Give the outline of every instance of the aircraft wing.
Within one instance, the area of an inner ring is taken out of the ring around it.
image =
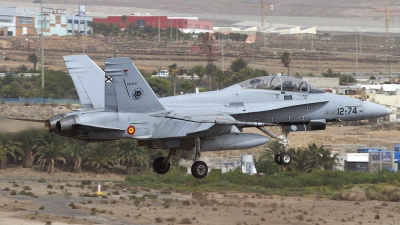
[[[167,115],[167,118],[177,119],[179,120],[195,122],[204,123],[213,123],[217,120],[235,121],[235,120],[232,116],[225,114],[220,113],[210,114],[203,114],[195,113],[191,114],[189,111],[189,113],[185,113],[185,115],[176,112],[172,112]]]
[[[161,120],[155,133],[153,134],[153,138],[163,138],[180,137],[184,137],[192,134],[206,131],[210,129],[216,125],[215,121],[236,121],[234,118],[226,114],[200,114],[192,112],[192,114],[181,114],[173,111],[165,115],[156,115],[156,117],[164,117],[165,119]],[[225,130],[230,130],[232,126],[229,124]]]
[[[305,101],[299,100],[292,100],[290,101],[276,101],[257,103],[246,103],[244,104],[245,112],[249,113],[250,112],[254,113],[255,112],[270,111],[288,108],[293,107],[301,107],[305,105],[310,105],[330,102],[327,100],[313,100],[315,101],[309,100]]]

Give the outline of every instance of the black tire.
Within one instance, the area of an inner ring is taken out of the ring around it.
[[[204,178],[207,175],[208,171],[208,167],[206,163],[202,161],[197,161],[193,163],[191,168],[191,172],[194,177],[200,179]]]
[[[290,164],[291,162],[291,158],[290,154],[286,153],[282,153],[280,157],[280,161],[282,165],[286,165],[285,166]]]
[[[153,168],[156,173],[161,174],[165,174],[169,171],[170,167],[170,163],[168,163],[165,165],[164,166],[163,162],[165,158],[166,157],[160,157],[156,159],[155,160],[153,163]]]
[[[276,153],[278,154],[275,154],[274,160],[276,164],[281,165],[282,165],[281,161],[280,160],[281,153]]]

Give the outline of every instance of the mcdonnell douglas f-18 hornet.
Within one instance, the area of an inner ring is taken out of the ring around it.
[[[286,152],[286,147],[289,143],[287,137],[290,132],[317,130],[325,130],[327,121],[346,121],[370,119],[386,116],[392,112],[386,107],[373,103],[326,92],[302,80],[288,76],[266,76],[250,79],[221,90],[168,97],[158,99],[130,58],[106,58],[104,71],[100,68],[86,55],[63,56],[67,68],[73,80],[83,109],[54,116],[45,122],[45,129],[49,132],[68,137],[89,141],[101,141],[121,139],[135,139],[139,145],[154,149],[164,149],[168,152],[166,156],[157,158],[153,163],[154,171],[159,174],[166,174],[170,168],[170,160],[178,149],[193,152],[192,175],[197,178],[206,177],[208,170],[207,164],[199,160],[201,151],[233,150],[250,148],[264,144],[274,138],[280,141],[283,150],[275,155],[275,163],[283,165],[291,164],[291,156]],[[256,127],[267,136],[251,133],[244,133],[243,128]],[[275,134],[269,130],[267,126],[279,126],[280,134]]]

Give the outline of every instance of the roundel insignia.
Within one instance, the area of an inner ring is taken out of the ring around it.
[[[127,128],[127,132],[129,135],[133,135],[134,134],[136,130],[134,126],[130,126]]]

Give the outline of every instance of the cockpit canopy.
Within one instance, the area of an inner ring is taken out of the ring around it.
[[[262,89],[282,91],[300,92],[315,93],[322,93],[326,92],[321,89],[309,84],[302,80],[297,78],[286,76],[262,76],[264,77],[259,77],[247,80],[242,82],[238,84],[244,89]]]

